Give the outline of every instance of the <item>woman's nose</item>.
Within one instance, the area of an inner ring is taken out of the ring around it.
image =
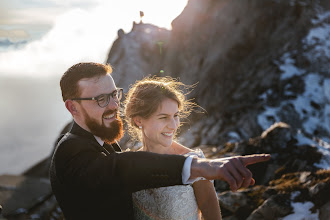
[[[178,122],[176,118],[171,118],[168,124],[168,128],[175,130],[176,130],[178,126]]]

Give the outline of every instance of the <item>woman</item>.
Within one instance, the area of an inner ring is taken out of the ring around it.
[[[168,77],[164,78],[146,78],[134,84],[132,88],[128,92],[125,104],[125,114],[128,126],[128,132],[132,137],[136,137],[144,144],[140,150],[163,154],[195,155],[199,157],[204,157],[201,150],[194,151],[179,144],[173,141],[173,139],[180,124],[179,118],[189,115],[194,104],[186,100],[183,92],[179,89],[183,84]],[[202,178],[190,185],[174,186],[143,190],[133,194],[134,215],[136,219],[201,219],[201,213],[204,219],[221,219],[220,209],[216,193],[212,182]]]

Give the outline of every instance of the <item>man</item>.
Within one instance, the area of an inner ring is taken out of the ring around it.
[[[110,74],[112,70],[110,66],[96,63],[79,63],[68,69],[62,77],[60,83],[64,102],[66,107],[73,117],[74,123],[72,129],[59,142],[54,153],[50,169],[50,177],[53,191],[66,219],[133,219],[133,213],[131,196],[132,192],[144,189],[175,185],[186,184],[201,176],[210,179],[221,179],[227,181],[233,190],[255,184],[251,173],[245,166],[270,159],[270,155],[253,155],[245,157],[236,157],[213,160],[201,159],[176,155],[161,155],[148,152],[121,152],[120,148],[116,141],[120,139],[123,133],[123,125],[118,113],[120,99],[122,95],[122,90],[117,88]]]

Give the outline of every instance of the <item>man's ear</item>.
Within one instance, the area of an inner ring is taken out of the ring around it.
[[[140,116],[136,116],[132,118],[134,119],[133,120],[134,122],[137,126],[138,127],[142,126],[142,117]]]
[[[67,109],[72,115],[72,116],[77,115],[78,112],[75,106],[75,103],[71,100],[66,100],[65,103],[65,105]]]

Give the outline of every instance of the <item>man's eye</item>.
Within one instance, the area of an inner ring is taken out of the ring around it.
[[[102,102],[106,100],[105,96],[103,95],[101,96],[99,96],[97,100],[99,101],[97,102]]]

